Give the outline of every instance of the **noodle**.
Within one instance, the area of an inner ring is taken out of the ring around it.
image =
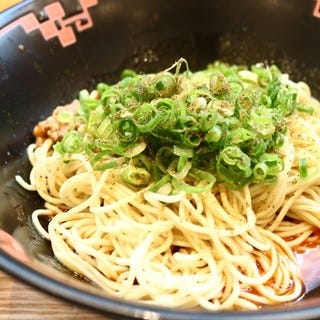
[[[50,240],[56,258],[69,269],[83,276],[114,296],[170,307],[201,307],[209,310],[232,309],[255,309],[260,306],[293,301],[303,295],[303,284],[294,253],[295,248],[303,248],[305,242],[320,226],[320,186],[319,159],[320,111],[319,104],[311,95],[309,87],[303,83],[296,84],[284,77],[284,81],[290,82],[298,91],[298,101],[315,107],[315,113],[295,113],[286,120],[288,131],[284,145],[279,151],[284,161],[284,169],[273,184],[264,183],[248,184],[238,190],[231,190],[223,184],[217,184],[211,190],[200,193],[188,193],[183,191],[173,194],[171,185],[166,184],[154,193],[149,186],[135,190],[124,183],[120,177],[120,169],[116,168],[103,171],[95,170],[86,156],[75,153],[67,161],[52,147],[53,142],[49,137],[40,145],[31,145],[28,149],[28,155],[33,167],[30,176],[30,185],[18,177],[17,181],[26,189],[38,192],[45,202],[45,208],[34,211],[32,217],[33,225],[43,237]],[[299,178],[299,158],[308,158],[308,178]],[[39,217],[47,217],[50,221],[48,231],[40,224]],[[250,72],[243,75],[250,78]]]

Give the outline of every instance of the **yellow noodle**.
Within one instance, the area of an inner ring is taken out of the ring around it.
[[[275,184],[255,184],[246,186],[238,191],[233,191],[222,185],[215,186],[211,191],[200,194],[187,194],[183,192],[171,196],[170,186],[166,185],[155,194],[146,188],[137,192],[122,183],[117,169],[100,172],[94,171],[89,161],[82,155],[72,155],[68,162],[64,162],[61,156],[52,149],[52,142],[48,139],[40,146],[31,145],[27,150],[32,167],[29,184],[18,177],[17,181],[27,190],[36,190],[45,201],[45,209],[36,210],[32,216],[33,225],[43,237],[50,240],[55,255],[60,262],[75,272],[82,275],[112,295],[131,300],[171,307],[202,307],[209,310],[228,309],[255,309],[262,305],[294,301],[303,294],[303,285],[293,249],[297,247],[302,248],[304,243],[320,225],[320,173],[318,164],[320,157],[320,139],[319,103],[311,97],[309,88],[305,83],[292,84],[298,89],[298,101],[316,107],[314,115],[304,114],[294,115],[287,120],[288,134],[284,145],[280,152],[284,160],[285,168]],[[300,158],[307,158],[308,178],[299,178],[298,162]],[[41,216],[47,217],[51,220],[47,231],[38,220]],[[242,76],[251,79],[252,74],[245,72]]]

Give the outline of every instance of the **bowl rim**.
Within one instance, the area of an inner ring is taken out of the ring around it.
[[[90,292],[63,282],[41,272],[20,261],[4,251],[0,247],[0,269],[14,277],[37,289],[69,302],[80,304],[82,306],[104,314],[113,317],[121,316],[121,319],[170,320],[211,320],[215,319],[224,320],[254,320],[252,319],[261,320],[289,320],[316,319],[320,314],[320,304],[301,307],[297,305],[294,308],[285,310],[267,310],[259,309],[255,311],[196,311],[166,308],[126,301],[119,300],[121,299],[104,296]]]

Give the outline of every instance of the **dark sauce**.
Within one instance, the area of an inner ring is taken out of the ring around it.
[[[294,248],[298,262],[299,268],[300,269],[305,288],[305,294],[314,290],[317,288],[320,288],[320,229],[315,229],[312,235],[307,239],[300,245]]]

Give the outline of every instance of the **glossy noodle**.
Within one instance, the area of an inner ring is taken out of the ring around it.
[[[29,145],[28,154],[32,167],[29,184],[17,176],[18,182],[26,189],[38,192],[45,202],[44,208],[33,212],[32,219],[34,226],[42,236],[50,241],[56,258],[69,269],[83,276],[99,287],[114,296],[161,306],[190,308],[201,307],[209,310],[230,309],[255,309],[260,306],[294,301],[303,295],[304,288],[294,252],[305,250],[308,237],[317,237],[320,224],[320,174],[319,170],[320,148],[319,102],[312,97],[308,86],[302,82],[294,83],[285,75],[281,75],[281,82],[297,90],[297,103],[312,108],[312,112],[295,111],[284,119],[287,130],[282,146],[275,152],[283,161],[283,168],[274,181],[257,183],[250,181],[234,189],[221,180],[201,192],[188,192],[183,189],[175,189],[171,182],[164,183],[156,190],[152,189],[153,181],[137,188],[124,182],[122,175],[122,165],[104,170],[97,170],[88,156],[82,152],[70,154],[66,157],[53,148],[55,141],[47,136],[41,143]],[[245,81],[256,82],[256,74],[251,71],[240,72]],[[48,230],[42,226],[40,217],[49,219]]]

